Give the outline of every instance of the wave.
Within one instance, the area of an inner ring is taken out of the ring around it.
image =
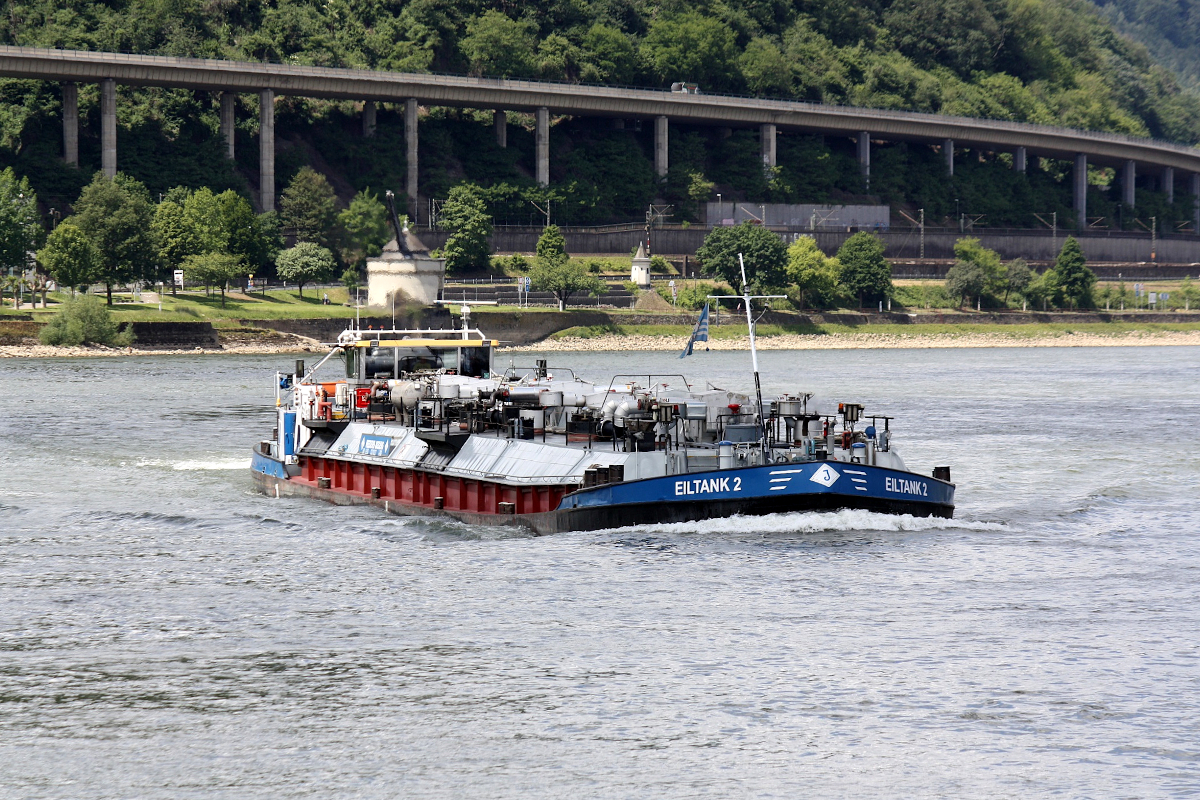
[[[1008,531],[1007,525],[996,522],[886,514],[856,509],[844,509],[839,511],[819,512],[795,512],[762,516],[739,516],[691,522],[666,523],[615,529],[626,531],[634,528],[640,532],[682,534],[698,534],[731,533],[752,535],[839,532],[916,532],[936,530]]]
[[[154,467],[169,468],[176,471],[228,471],[249,469],[251,462],[249,458],[214,458],[212,459],[202,459],[177,461],[153,459],[144,459],[137,462],[138,467]]]

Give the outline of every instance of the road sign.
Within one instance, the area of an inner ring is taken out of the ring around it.
[[[183,288],[184,284],[184,270],[174,270],[174,282],[177,287]]]

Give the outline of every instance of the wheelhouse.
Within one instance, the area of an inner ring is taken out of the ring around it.
[[[397,379],[405,375],[430,372],[486,379],[493,375],[493,356],[497,341],[473,335],[468,338],[444,338],[445,332],[427,332],[432,335],[400,335],[391,331],[375,332],[369,330],[358,332],[359,338],[345,346],[347,379],[363,382],[376,380]]]

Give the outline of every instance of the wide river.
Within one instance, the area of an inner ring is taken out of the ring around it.
[[[169,798],[1186,797],[1200,789],[1200,347],[766,352],[761,358],[766,393],[805,389],[894,415],[894,444],[915,472],[948,463],[959,491],[956,518],[934,521],[860,513],[798,514],[539,537],[254,494],[247,468],[249,447],[272,429],[272,376],[290,357],[167,357],[0,361],[1,442],[9,462],[0,485],[0,798]],[[551,354],[551,362],[597,379],[615,372],[678,371],[731,389],[751,386],[747,353],[626,353]]]

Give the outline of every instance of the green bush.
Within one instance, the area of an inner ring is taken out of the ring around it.
[[[42,344],[60,346],[76,346],[84,344],[94,344],[118,347],[127,347],[133,343],[132,329],[128,328],[122,331],[117,323],[112,318],[108,308],[100,298],[90,295],[81,295],[66,301],[41,332],[39,338]]]
[[[698,283],[697,285],[679,287],[676,305],[679,309],[699,310],[708,302],[707,295],[729,296],[733,293],[723,286],[709,283]],[[670,287],[661,282],[655,286],[659,294],[668,302],[672,302]]]
[[[919,284],[915,285],[896,286],[893,295],[896,306],[907,308],[954,308],[957,304],[956,300],[950,297],[944,284]]]

